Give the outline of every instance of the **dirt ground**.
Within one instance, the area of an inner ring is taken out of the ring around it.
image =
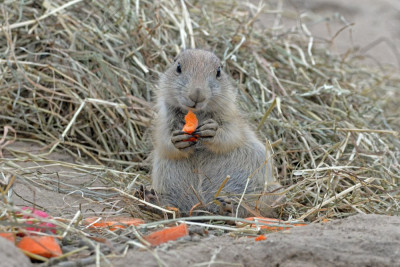
[[[219,237],[210,237],[197,242],[188,243],[184,241],[163,245],[151,252],[134,250],[129,251],[126,257],[114,261],[115,266],[126,266],[133,263],[137,266],[156,266],[160,263],[168,266],[303,266],[400,266],[400,217],[373,215],[357,215],[343,220],[338,220],[323,224],[318,224],[299,227],[283,232],[269,234],[266,240],[255,242],[253,238],[244,237],[240,238],[235,238],[227,236]]]
[[[400,70],[400,1],[394,0],[383,0],[379,1],[371,0],[355,0],[351,1],[341,0],[288,0],[283,3],[284,9],[292,10],[293,13],[283,17],[282,24],[286,27],[294,26],[300,19],[308,25],[308,27],[315,39],[315,43],[330,41],[330,48],[333,53],[345,56],[347,52],[351,51],[357,54],[360,62],[373,66],[390,65]],[[268,18],[265,17],[261,19],[268,23]]]
[[[10,245],[10,241],[6,240],[7,239],[0,238],[0,264],[1,266],[14,267],[22,267],[31,266],[31,263],[28,257],[26,256],[14,246]]]
[[[283,232],[269,234],[265,241],[255,242],[252,237],[210,236],[197,241],[184,240],[165,244],[151,251],[129,250],[125,257],[112,259],[112,263],[116,266],[185,266],[400,266],[400,218],[374,215],[359,215],[323,224],[314,224],[304,227],[300,227]],[[342,54],[349,49],[359,49],[367,63],[389,64],[400,68],[399,46],[400,42],[400,2],[396,0],[357,0],[353,1],[337,0],[283,1],[299,14],[307,12],[312,19],[322,19],[327,16],[338,19],[328,28],[323,22],[309,27],[317,39],[330,39],[347,22],[355,24],[340,33],[331,48],[335,52]],[[59,181],[59,185],[49,183],[45,186],[32,185],[25,181],[18,181],[14,188],[13,201],[18,205],[36,205],[52,212],[51,216],[61,216],[71,219],[79,209],[88,216],[106,208],[101,202],[95,202],[85,197],[85,193],[78,190],[72,194],[66,194],[61,190],[54,190],[64,183],[78,187],[82,185],[103,186],[93,175],[88,175],[83,171],[79,173],[67,167],[52,166],[44,161],[38,162],[27,156],[25,161],[17,163],[29,172],[45,171],[49,173],[49,177]],[[7,258],[12,258],[22,266],[26,266],[26,259],[20,255],[10,257],[12,250],[12,245],[5,249],[1,239],[0,259],[3,264]],[[39,145],[18,142],[7,148],[27,151],[33,154],[45,153]],[[68,163],[75,163],[68,154],[56,152],[49,157],[55,160]],[[288,25],[296,23],[296,17],[282,21]],[[269,22],[269,18],[262,18],[265,24]],[[0,167],[13,168],[3,163]],[[5,153],[5,158],[13,155]],[[339,14],[346,19],[341,21]],[[11,263],[7,266],[18,266]]]
[[[135,247],[129,250],[126,255],[112,258],[111,263],[115,266],[168,266],[396,266],[400,265],[400,217],[394,217],[378,215],[357,215],[345,219],[299,227],[281,232],[268,234],[265,241],[255,242],[254,238],[233,236],[233,234],[212,235],[199,238],[193,236],[165,244],[148,251]],[[61,192],[56,192],[52,189],[35,186],[19,181],[14,188],[13,199],[17,205],[30,205],[34,203],[38,206],[50,211],[51,215],[71,218],[80,209],[85,217],[102,211],[107,212],[101,203],[91,201],[82,194],[75,194],[67,195]],[[67,177],[65,173],[71,173],[70,169],[36,162],[27,158],[21,163],[27,172],[34,167],[35,171],[46,172],[50,175],[58,174],[62,183],[81,185],[93,182],[93,177],[72,172],[75,174]],[[8,248],[0,250],[0,260],[7,260],[8,266],[29,266],[26,257],[0,239],[0,246]],[[6,158],[11,158],[10,151],[18,151],[29,150],[31,154],[39,154],[44,151],[38,145],[24,142],[18,142],[7,147],[4,154]],[[48,156],[50,159],[73,163],[73,159],[69,155],[56,152]]]
[[[55,152],[46,157],[41,157],[35,160],[33,155],[40,155],[49,150],[35,143],[27,142],[17,142],[8,146],[4,154],[4,158],[12,158],[10,151],[17,151],[17,155],[25,160],[17,162],[18,168],[13,168],[6,164],[2,165],[6,170],[23,171],[25,176],[30,176],[32,180],[26,180],[18,179],[13,188],[13,194],[12,199],[14,203],[19,206],[30,206],[34,205],[40,209],[51,211],[51,215],[56,217],[59,216],[64,218],[71,219],[80,209],[87,217],[107,208],[99,202],[95,202],[86,196],[86,192],[81,190],[89,185],[92,186],[103,186],[95,177],[84,170],[78,171],[68,167],[68,164],[74,164],[75,162],[72,156],[68,155],[67,153]],[[40,180],[38,173],[45,174],[48,180]],[[29,153],[24,158],[24,152]],[[32,183],[33,179],[37,183]]]

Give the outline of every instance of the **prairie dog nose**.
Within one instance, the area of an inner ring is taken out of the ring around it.
[[[195,88],[189,95],[189,99],[196,103],[200,103],[204,101],[205,101],[205,97],[203,93],[202,93],[200,88]]]

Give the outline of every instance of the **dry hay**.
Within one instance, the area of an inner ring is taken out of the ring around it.
[[[324,218],[338,218],[357,213],[371,213],[399,215],[399,165],[400,151],[398,109],[400,79],[398,73],[389,69],[372,69],[358,64],[358,55],[352,52],[340,58],[329,54],[327,44],[311,38],[304,23],[290,29],[259,26],[257,17],[265,14],[278,20],[283,12],[272,5],[262,5],[225,1],[214,1],[212,5],[202,5],[202,1],[46,1],[6,1],[0,7],[0,128],[4,133],[7,125],[13,128],[20,140],[33,140],[47,146],[48,151],[60,150],[68,152],[80,162],[95,161],[92,165],[83,163],[71,164],[48,160],[45,151],[42,155],[22,154],[12,150],[15,159],[1,159],[2,173],[9,178],[13,177],[58,190],[54,180],[27,173],[17,163],[22,156],[35,160],[67,167],[97,176],[108,187],[94,188],[87,185],[79,189],[86,192],[88,198],[103,204],[118,196],[130,202],[132,191],[140,183],[149,184],[148,164],[145,160],[151,149],[147,130],[153,115],[151,108],[158,73],[164,70],[178,52],[185,47],[194,47],[212,50],[223,60],[225,69],[234,79],[239,90],[239,103],[261,136],[272,141],[277,176],[284,186],[288,202],[281,207],[282,218],[318,221]],[[75,233],[84,233],[70,224],[61,226]],[[2,210],[14,211],[19,208],[2,203]],[[66,184],[65,193],[70,193],[78,188]],[[136,215],[141,212],[132,207],[130,212]],[[126,239],[121,235],[118,242],[125,244]],[[8,140],[12,140],[12,131],[8,130]]]

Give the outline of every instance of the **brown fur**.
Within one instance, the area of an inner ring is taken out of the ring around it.
[[[213,200],[216,192],[229,174],[230,178],[223,189],[225,195],[238,198],[244,190],[247,179],[251,177],[246,193],[252,195],[246,203],[252,207],[256,205],[255,200],[261,200],[263,204],[271,202],[271,197],[259,197],[265,190],[278,187],[273,176],[272,161],[263,144],[258,139],[247,123],[241,116],[236,103],[236,91],[227,74],[220,70],[220,77],[217,77],[221,62],[213,53],[202,50],[186,50],[177,57],[175,61],[160,78],[157,96],[157,116],[155,120],[153,139],[154,146],[152,175],[153,187],[160,195],[163,204],[175,206],[186,215],[192,207],[200,201],[204,204],[203,209],[213,212],[217,212],[218,208],[215,204],[210,204]],[[188,136],[181,132],[184,122],[184,117],[190,108],[195,113],[199,121],[197,132],[200,137],[197,142],[186,142]],[[245,212],[241,212],[240,216],[246,216]]]

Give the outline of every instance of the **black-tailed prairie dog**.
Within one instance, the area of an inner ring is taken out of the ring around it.
[[[154,152],[152,161],[152,186],[158,194],[163,204],[176,207],[185,215],[196,205],[196,209],[215,213],[228,211],[235,213],[238,201],[245,190],[245,197],[239,210],[239,216],[247,216],[246,206],[259,211],[265,216],[271,211],[268,206],[276,196],[266,195],[266,191],[279,187],[273,175],[271,155],[242,116],[236,104],[236,89],[232,84],[229,77],[222,69],[220,60],[212,53],[204,50],[188,49],[179,54],[172,65],[160,77],[157,95],[157,111],[153,131]],[[196,141],[189,141],[194,137],[181,131],[185,123],[184,117],[190,110],[195,113],[199,123],[195,133]],[[216,193],[228,176],[230,176],[219,195],[232,201],[214,201]]]

